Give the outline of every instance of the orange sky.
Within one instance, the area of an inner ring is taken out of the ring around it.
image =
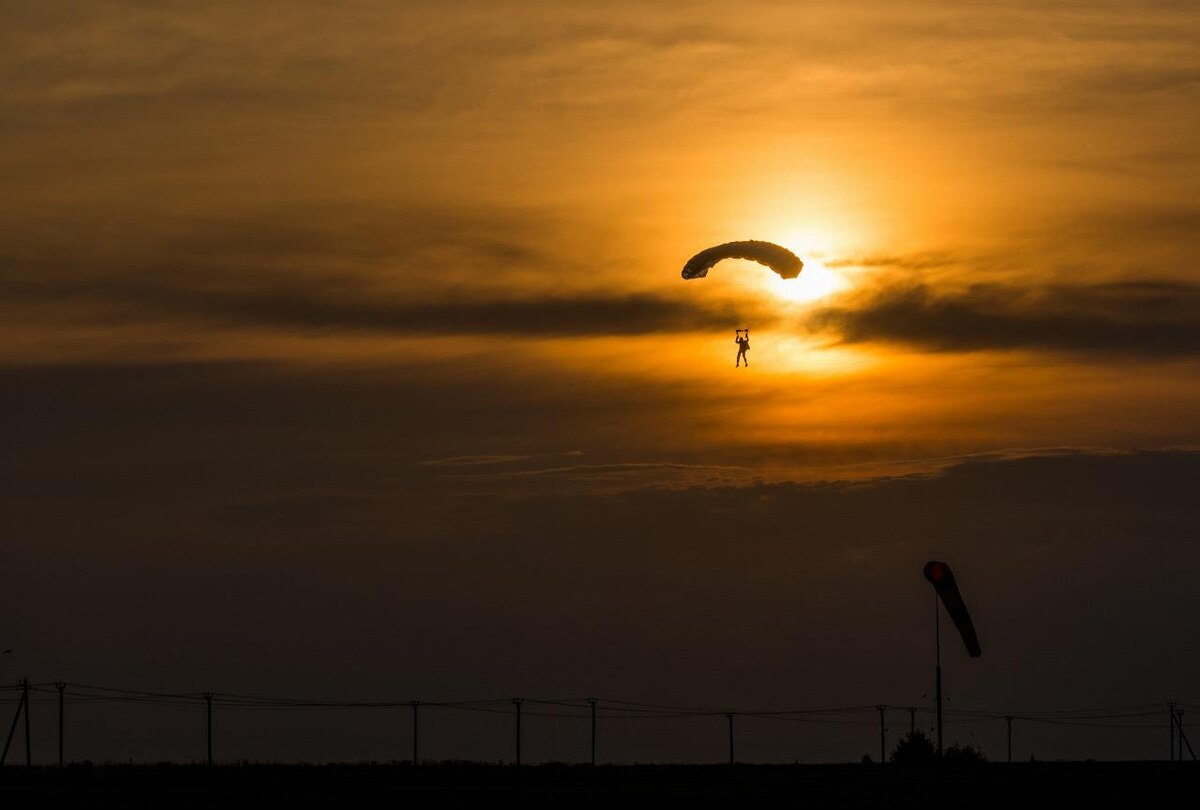
[[[1015,4],[1002,10],[920,3],[621,4],[590,10],[549,3],[457,3],[453,13],[433,6],[365,3],[350,15],[297,3],[165,12],[83,4],[71,16],[27,5],[4,36],[10,102],[3,154],[9,311],[1,357],[10,364],[264,358],[296,366],[429,363],[484,377],[538,365],[534,386],[637,386],[662,408],[630,420],[639,459],[700,442],[717,458],[740,447],[831,448],[840,461],[1066,445],[1117,447],[1187,444],[1196,440],[1196,186],[1195,17],[1185,6],[1155,6],[1131,19],[1120,6]],[[706,281],[683,285],[677,268],[701,246],[744,237],[777,240],[802,254],[810,269],[788,285],[749,265],[723,265]],[[755,325],[752,372],[732,372],[732,328]],[[929,301],[892,313],[871,309],[872,297],[920,290]],[[814,317],[823,308],[878,321],[848,344],[848,327]],[[1175,332],[1132,346],[1120,336],[1166,318]],[[600,298],[611,308],[564,331],[560,322]],[[472,307],[516,301],[520,310],[485,321]],[[1126,282],[1166,284],[1147,305]],[[643,296],[647,315],[625,319],[624,297]],[[1003,320],[972,337],[971,319],[983,313]],[[942,323],[933,312],[939,301],[966,313]],[[411,317],[430,301],[457,312]]]

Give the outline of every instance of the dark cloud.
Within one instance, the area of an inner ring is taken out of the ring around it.
[[[832,331],[848,343],[901,342],[936,351],[956,351],[1026,349],[1165,358],[1193,356],[1200,352],[1200,286],[1182,282],[1142,281],[1079,285],[1028,287],[980,283],[955,292],[940,292],[927,285],[890,286],[862,300],[818,310],[808,321],[812,328]]]
[[[75,284],[52,295],[44,284],[8,285],[8,294],[50,303],[68,298],[100,304],[88,317],[100,321],[142,322],[187,320],[224,326],[308,331],[360,331],[407,334],[519,335],[523,337],[624,335],[726,328],[745,317],[746,310],[721,301],[702,303],[683,297],[672,299],[646,294],[616,295],[581,294],[523,298],[472,298],[476,293],[464,288],[457,300],[387,300],[392,293],[342,285],[341,289],[279,289],[186,289],[132,280],[123,282],[91,282]],[[763,315],[755,322],[765,326],[771,320]]]
[[[28,244],[1,247],[0,296],[12,304],[68,309],[71,318],[99,323],[186,322],[251,329],[446,334],[615,335],[725,328],[747,312],[710,296],[684,295],[664,297],[589,284],[599,267],[619,260],[599,247],[583,258],[555,244],[553,236],[564,228],[561,215],[535,208],[418,205],[389,207],[299,204],[229,216],[151,223],[138,239],[116,239],[102,222],[85,222],[75,229],[34,231]]]
[[[28,242],[0,247],[0,298],[33,313],[65,311],[70,320],[106,324],[181,322],[267,330],[551,336],[640,334],[726,327],[747,312],[710,296],[657,296],[642,292],[623,292],[621,283],[600,290],[594,281],[600,268],[621,261],[621,251],[636,252],[620,242],[616,255],[599,247],[582,258],[554,242],[564,226],[561,215],[535,208],[418,205],[389,207],[300,204],[230,216],[147,223],[139,238],[116,238],[104,222],[85,221],[76,228],[33,231]]]
[[[611,294],[583,291],[572,294],[510,297],[465,288],[422,301],[346,279],[337,285],[327,278],[312,279],[284,289],[256,284],[239,288],[191,287],[184,278],[72,281],[60,286],[43,280],[7,284],[8,297],[39,303],[85,301],[92,305],[87,316],[100,322],[187,321],[231,327],[310,332],[369,332],[403,334],[557,336],[631,335],[723,329],[750,316],[760,328],[778,324],[780,320],[761,305],[691,295]],[[832,334],[845,343],[902,342],[937,352],[1022,349],[1170,358],[1200,353],[1200,285],[1170,281],[1133,281],[1080,285],[978,284],[944,291],[927,284],[892,284],[869,294],[846,297],[807,316],[802,327]],[[899,257],[882,257],[869,263],[892,266],[910,261]]]

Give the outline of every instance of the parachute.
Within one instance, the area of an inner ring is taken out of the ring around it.
[[[797,277],[803,266],[803,262],[790,250],[770,242],[752,240],[726,243],[703,250],[687,261],[682,270],[682,278],[686,280],[705,277],[713,266],[724,259],[749,259],[766,266],[785,279],[792,279]]]
[[[926,579],[932,584],[959,632],[970,656],[978,657],[982,654],[972,619],[959,591],[955,578],[950,568],[944,561],[928,561],[924,567],[923,573]]]

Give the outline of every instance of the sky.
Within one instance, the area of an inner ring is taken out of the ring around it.
[[[1185,2],[657,2],[41,3],[6,0],[0,40],[0,307],[0,509],[4,515],[1,682],[25,677],[168,691],[419,699],[575,695],[719,708],[929,704],[931,641],[926,559],[949,561],[977,618],[984,657],[947,659],[953,705],[1016,711],[1199,701],[1194,600],[1200,443],[1200,149],[1200,14]],[[334,714],[262,718],[224,719],[227,757],[324,760],[407,757],[405,718]],[[100,760],[199,757],[195,734],[173,710],[81,707],[75,755]],[[859,725],[751,728],[739,748],[761,761],[853,761],[877,744],[871,716]],[[1162,755],[1161,730],[1029,727],[1016,756],[1138,758]],[[724,756],[721,724],[699,734],[688,722],[612,732],[611,759],[705,761]],[[735,239],[769,239],[797,252],[806,268],[794,282],[736,260],[685,283],[678,270],[700,248]],[[499,759],[507,754],[509,718],[449,715],[430,726],[429,757]],[[548,719],[530,731],[530,760],[583,758],[579,729]],[[956,738],[1002,756],[1001,726],[957,725]],[[752,328],[751,367],[734,370],[734,328]]]

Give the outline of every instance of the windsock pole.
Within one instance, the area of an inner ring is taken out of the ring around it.
[[[952,571],[946,563],[932,559],[924,566],[924,575],[934,588],[935,638],[935,705],[938,757],[943,754],[943,732],[942,677],[940,655],[940,620],[939,601],[945,606],[960,634],[970,657],[980,657],[981,650],[972,620],[959,591]]]
[[[935,702],[937,745],[937,752],[939,759],[943,753],[943,717],[942,694],[942,673],[940,661],[940,626],[939,597],[935,590],[934,596],[935,632]]]

